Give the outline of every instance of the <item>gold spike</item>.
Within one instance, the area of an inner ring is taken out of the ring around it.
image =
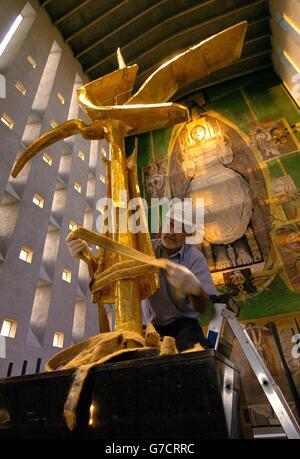
[[[123,57],[121,51],[120,47],[118,47],[117,52],[117,59],[118,61],[119,69],[122,69],[126,67],[126,65]]]

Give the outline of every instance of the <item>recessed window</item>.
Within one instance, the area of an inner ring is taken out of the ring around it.
[[[58,91],[57,96],[60,102],[64,105],[65,103],[65,99],[63,95],[59,92]]]
[[[20,13],[16,18],[6,34],[0,44],[0,57],[4,52],[5,50],[12,38],[15,33],[20,25],[23,19],[23,17]]]
[[[46,152],[43,156],[43,160],[50,166],[52,165],[53,161],[52,157],[48,154]]]
[[[37,63],[34,58],[30,55],[28,55],[27,58],[28,63],[32,66],[33,70],[34,69],[37,67]]]
[[[284,20],[295,30],[293,31],[298,32],[296,33],[300,34],[300,27],[294,22],[292,18],[285,13],[283,15]]]
[[[69,229],[72,231],[76,230],[78,227],[79,226],[75,223],[77,222],[71,221],[69,223]]]
[[[1,331],[1,336],[12,338],[15,338],[17,326],[17,322],[14,320],[9,319],[5,319],[2,324]]]
[[[288,52],[284,50],[283,53],[283,54],[285,57],[294,68],[297,72],[299,75],[300,73],[300,68],[298,64],[297,64],[293,58]]]
[[[1,120],[3,124],[4,124],[11,129],[13,129],[14,125],[14,121],[10,116],[5,113],[3,113],[1,117]]]
[[[15,84],[16,89],[23,95],[25,96],[27,92],[27,91],[23,83],[19,81],[18,80]]]
[[[81,185],[77,182],[75,182],[74,184],[74,188],[80,195],[81,193],[81,189],[82,191]]]
[[[44,200],[37,192],[35,195],[34,193],[33,199],[34,200],[32,200],[34,204],[41,208],[45,207],[44,206]]]
[[[53,129],[54,128],[58,127],[58,123],[54,120],[51,120],[50,125]]]
[[[55,347],[62,348],[64,343],[64,333],[60,332],[56,332],[54,333],[53,342],[53,346]]]
[[[30,263],[32,262],[33,252],[30,248],[24,247],[22,247],[20,252],[19,255],[19,259],[20,259],[28,263]]]
[[[79,158],[83,161],[85,160],[85,153],[83,151],[79,150],[78,154]]]
[[[106,183],[106,179],[104,175],[101,174],[99,177],[101,182],[105,184]]]
[[[62,279],[66,282],[71,283],[72,277],[72,272],[66,269],[64,269],[62,275]]]
[[[7,377],[10,377],[12,373],[13,366],[13,362],[10,362],[8,368],[7,373]]]
[[[91,426],[95,425],[94,424],[94,419],[95,405],[93,404],[91,404],[89,410],[89,419],[88,424]]]

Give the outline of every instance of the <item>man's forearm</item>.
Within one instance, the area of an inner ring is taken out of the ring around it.
[[[82,260],[86,263],[88,267],[89,273],[91,280],[93,280],[98,267],[98,261],[97,257],[92,254],[90,250],[89,253],[89,254],[82,252],[79,256],[78,258]]]
[[[205,313],[210,300],[209,296],[201,287],[198,294],[190,294],[189,297],[190,302],[194,308],[196,310],[201,313]]]

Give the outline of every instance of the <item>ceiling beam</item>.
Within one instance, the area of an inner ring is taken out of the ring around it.
[[[46,0],[44,1],[43,1],[41,5],[42,7],[46,7],[48,4],[53,3],[51,2],[55,0]]]
[[[91,45],[84,49],[78,53],[74,55],[78,60],[82,56],[90,51],[97,46],[98,46],[104,41],[112,37],[116,33],[132,24],[133,22],[147,14],[152,10],[156,8],[169,0],[160,0],[160,2],[153,5],[149,8],[133,18],[129,21],[117,28],[119,29],[114,30],[108,35],[96,41]],[[158,27],[171,19],[177,18],[185,14],[190,13],[194,11],[202,8],[208,4],[216,2],[218,0],[208,0],[203,4],[194,6],[179,13],[169,17],[158,25],[153,28]],[[136,42],[136,40],[142,38],[144,34],[138,37],[133,40],[132,39],[130,43]],[[123,51],[128,45],[124,46],[126,47],[122,47]],[[112,55],[110,53],[110,58]]]
[[[142,12],[130,20],[120,26],[104,37],[103,37],[92,44],[77,54],[74,55],[77,59],[88,52],[95,47],[101,44],[101,43],[120,31],[125,28],[131,25],[133,22],[147,14],[152,10],[158,8],[156,7],[162,6],[160,5],[167,2],[170,0],[160,0],[159,2],[153,5]],[[205,3],[209,3],[216,0],[209,0],[209,1]]]
[[[93,20],[80,29],[78,30],[64,40],[68,43],[78,36],[79,35],[84,32],[91,27],[101,20],[102,20],[107,17],[126,4],[129,0],[121,0],[119,4],[116,5],[112,8],[108,10],[103,14]]]
[[[193,32],[200,27],[214,23],[226,19],[231,19],[231,15],[238,14],[242,11],[250,9],[257,6],[261,4],[268,3],[264,0],[259,0],[255,2],[242,7],[237,9],[232,10],[214,18],[212,18],[204,22],[185,30],[181,31],[159,43],[153,47],[146,50],[145,52],[134,59],[134,63],[136,63],[146,55],[155,51],[157,54],[157,49],[163,46],[170,40],[174,40],[183,35],[187,32]],[[243,12],[243,15],[237,20],[241,21],[246,19]],[[254,21],[249,23],[248,29],[254,24],[259,21]],[[269,16],[258,19],[261,20],[270,20]],[[137,76],[138,80],[142,73]]]
[[[85,0],[79,5],[78,5],[65,14],[54,22],[54,23],[56,26],[58,25],[73,14],[75,13],[82,8],[88,4],[92,0]]]
[[[132,59],[130,63],[138,63],[137,60],[142,58],[145,55],[160,47],[163,47],[167,41],[172,40],[176,38],[185,33],[194,31],[200,27],[205,26],[218,21],[222,20],[227,17],[246,9],[254,5],[256,6],[259,4],[267,3],[266,0],[259,0],[253,3],[229,10],[218,16],[213,17],[203,22],[179,32],[176,34],[160,42],[153,47],[149,48],[142,54]],[[200,9],[203,5],[197,5],[197,6],[169,18],[142,34],[138,39],[142,39],[145,34],[148,33],[154,34],[156,30],[167,25],[168,22],[177,20],[181,15]],[[96,69],[106,61],[112,58],[113,54],[111,54],[100,61],[84,70],[88,73]],[[132,39],[126,46],[122,46],[122,53],[130,47],[130,46],[136,42],[136,39]],[[75,56],[80,59],[82,53],[80,53]]]

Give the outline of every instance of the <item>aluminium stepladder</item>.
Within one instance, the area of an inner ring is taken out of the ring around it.
[[[243,324],[240,323],[237,318],[238,312],[238,307],[235,302],[226,302],[229,304],[218,302],[214,303],[213,315],[209,324],[207,337],[211,348],[219,350],[222,345],[222,333],[227,325],[228,326],[240,345],[256,377],[286,434],[289,439],[300,439],[300,428],[296,419],[292,411],[281,390],[275,381],[261,356],[254,345]],[[224,385],[230,389],[224,392],[223,399],[225,410],[225,414],[228,426],[229,428],[231,412],[228,408],[232,399],[231,381],[229,376],[227,383],[225,374]]]

